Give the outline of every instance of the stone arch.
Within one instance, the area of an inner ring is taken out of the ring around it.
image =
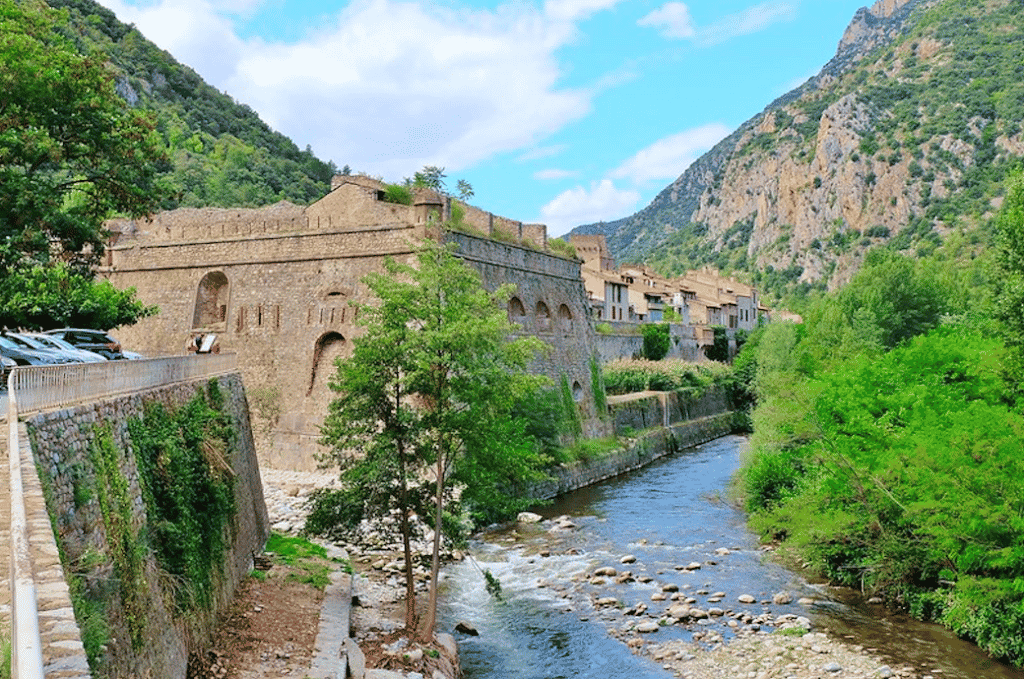
[[[542,332],[551,330],[551,314],[547,304],[543,301],[537,301],[535,308],[535,314],[537,326],[537,330],[542,331]]]
[[[573,315],[569,307],[564,303],[560,305],[558,312],[558,322],[560,330],[567,333],[572,330]]]
[[[226,324],[227,310],[229,301],[230,285],[228,278],[222,271],[212,271],[203,276],[198,286],[196,295],[193,320],[193,329],[209,328]]]
[[[511,323],[515,323],[525,327],[526,319],[526,310],[521,300],[517,297],[513,296],[508,303],[508,318]]]
[[[574,381],[572,387],[572,394],[573,400],[577,403],[581,403],[584,399],[584,389],[579,381]]]
[[[333,373],[334,360],[344,355],[347,348],[347,340],[338,332],[326,332],[315,343],[309,386],[307,396],[311,395],[316,390],[326,390],[330,378]]]

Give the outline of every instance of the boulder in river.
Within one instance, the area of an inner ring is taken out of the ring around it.
[[[459,621],[455,627],[455,631],[470,636],[479,636],[479,632],[475,626],[466,621]]]

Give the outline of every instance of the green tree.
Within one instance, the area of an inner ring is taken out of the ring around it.
[[[713,345],[705,351],[707,356],[710,360],[726,363],[729,359],[729,340],[726,328],[722,326],[713,326]]]
[[[655,361],[663,359],[668,353],[670,346],[669,325],[666,323],[658,324],[643,324],[642,329],[643,344],[642,347],[642,355],[644,359]]]
[[[85,327],[105,330],[134,323],[139,319],[156,313],[157,307],[146,305],[134,298],[135,289],[118,290],[108,281],[97,281],[89,275],[77,273],[63,262],[44,266],[22,267],[0,279],[0,326],[40,330],[64,327]]]
[[[459,198],[464,201],[468,201],[475,193],[470,182],[464,179],[459,179],[457,182],[457,190]]]
[[[412,182],[414,187],[431,189],[440,193],[446,193],[445,172],[445,168],[436,166],[425,166],[415,173]]]
[[[0,0],[0,273],[6,275],[26,262],[47,263],[55,254],[76,269],[87,270],[102,252],[105,241],[104,221],[116,212],[140,216],[155,210],[166,193],[157,182],[157,169],[166,159],[149,117],[130,109],[114,90],[113,78],[100,57],[81,57],[57,30],[56,13],[41,3]]]
[[[1018,385],[1024,382],[1024,175],[1018,172],[1009,179],[1005,200],[994,224],[997,263],[1000,275],[994,276],[994,284],[996,300],[995,315],[1002,325],[1005,341],[1012,351],[1007,361],[1007,371],[1011,381]]]
[[[373,475],[370,481],[382,490],[377,499],[393,507],[394,493],[384,498],[388,488],[409,489],[427,465],[431,470],[432,519],[434,531],[429,606],[420,632],[429,639],[435,628],[441,541],[447,523],[446,512],[454,507],[451,498],[452,483],[462,484],[462,501],[471,508],[485,509],[498,503],[506,510],[516,506],[518,484],[537,477],[544,458],[526,432],[527,419],[514,416],[515,408],[546,381],[542,377],[525,374],[526,366],[543,344],[535,338],[508,339],[515,333],[504,309],[512,288],[506,286],[491,294],[484,289],[478,275],[454,256],[451,248],[428,242],[417,252],[417,267],[388,261],[384,273],[367,275],[365,282],[379,300],[377,306],[367,309],[370,321],[351,358],[341,363],[335,385],[344,394],[333,404],[323,433],[332,446],[332,460]],[[357,445],[367,452],[363,462],[348,462],[344,457]],[[407,570],[407,588],[412,575]]]
[[[421,424],[419,410],[413,406],[409,374],[411,366],[405,351],[413,331],[402,307],[386,303],[379,306],[362,305],[359,316],[367,332],[355,340],[352,356],[339,363],[330,387],[340,395],[332,402],[323,426],[323,441],[331,448],[327,459],[340,468],[343,490],[317,495],[306,529],[316,533],[328,532],[338,524],[353,529],[366,516],[385,516],[397,510],[405,560],[406,596],[406,630],[411,633],[415,630],[416,615],[413,564],[411,550],[412,528],[411,515],[422,510],[426,499],[422,482],[426,469],[417,449],[417,438]],[[368,281],[373,290],[385,300],[388,293],[381,289],[381,280]]]

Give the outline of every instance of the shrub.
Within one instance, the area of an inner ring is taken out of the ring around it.
[[[668,323],[661,323],[659,324],[646,324],[642,326],[643,345],[642,352],[642,356],[648,360],[658,361],[664,358],[667,354],[670,346],[669,327]]]
[[[412,205],[413,199],[412,191],[406,186],[399,184],[386,184],[384,191],[384,202],[406,205]]]

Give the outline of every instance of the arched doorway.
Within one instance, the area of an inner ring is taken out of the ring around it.
[[[329,389],[329,382],[334,373],[334,363],[336,358],[343,357],[347,350],[347,342],[341,334],[336,332],[328,332],[321,336],[317,341],[314,348],[313,360],[307,397],[317,393],[326,393]]]
[[[226,321],[230,287],[228,279],[222,271],[215,271],[206,274],[200,281],[197,291],[193,319],[193,329],[213,329],[224,325]]]

